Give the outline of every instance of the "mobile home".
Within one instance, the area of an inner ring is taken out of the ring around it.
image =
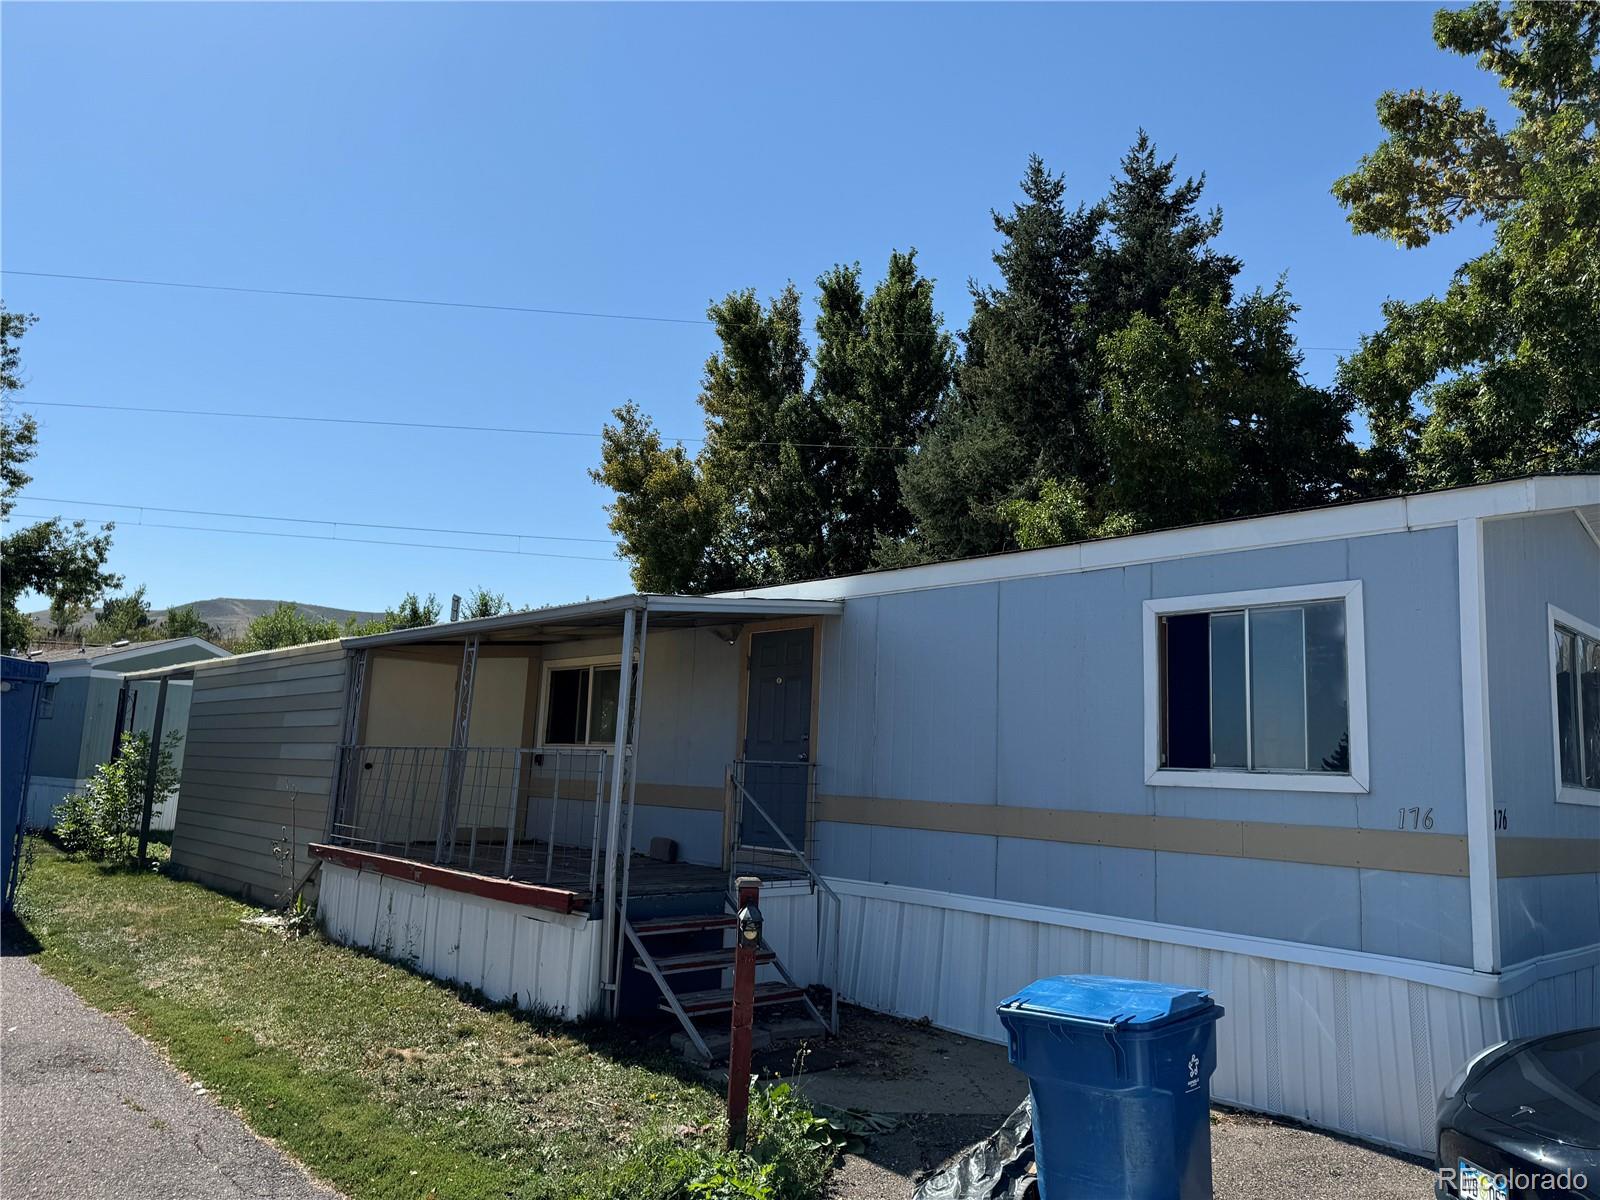
[[[661,1005],[693,1029],[699,1014],[726,1012],[719,950],[729,876],[761,874],[770,954],[762,998],[833,1021],[801,988],[998,1041],[995,1003],[1034,977],[1080,970],[1209,986],[1225,1007],[1214,1090],[1219,1099],[1415,1151],[1430,1150],[1436,1095],[1474,1050],[1506,1037],[1600,1020],[1600,476],[1537,478],[713,596],[635,595],[145,673],[192,676],[194,692],[173,863],[181,872],[265,900],[313,880],[329,933],[510,1000],[575,1015]]]

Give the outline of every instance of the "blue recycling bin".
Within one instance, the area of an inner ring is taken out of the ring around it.
[[[1042,1200],[1212,1200],[1209,1082],[1216,1063],[1214,1027],[1224,1011],[1206,991],[1151,982],[1072,974],[1038,980],[1003,1002],[997,1012],[1008,1033],[1010,1061],[1028,1076],[1032,1095],[1035,1155]]]

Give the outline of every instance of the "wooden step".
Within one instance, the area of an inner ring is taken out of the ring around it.
[[[663,975],[713,969],[731,969],[734,964],[735,951],[731,946],[709,950],[654,958],[655,967]],[[769,949],[761,948],[756,953],[757,965],[774,961],[776,955]],[[637,969],[645,971],[649,969],[643,959],[636,958],[633,963]]]
[[[713,989],[703,991],[678,994],[677,999],[684,1012],[692,1017],[718,1014],[732,1011],[732,989]],[[778,981],[758,983],[755,988],[754,1002],[757,1007],[800,1001],[804,995],[803,990]],[[664,1000],[659,1007],[664,1011],[671,1011],[671,1007]]]
[[[735,916],[725,913],[704,913],[654,918],[630,923],[635,934],[641,937],[732,928],[735,923]]]

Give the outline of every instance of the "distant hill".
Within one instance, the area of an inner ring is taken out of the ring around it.
[[[192,606],[202,620],[216,629],[221,637],[228,639],[241,637],[254,619],[275,609],[280,601],[230,598],[213,598],[178,607]],[[351,610],[334,607],[294,602],[299,611],[318,620],[332,619],[342,625],[353,615],[359,621],[366,621],[382,615],[381,613]],[[28,614],[38,625],[49,621],[48,609]],[[160,622],[165,616],[167,609],[151,609],[152,622]],[[92,616],[80,622],[78,628],[86,628],[92,621]]]

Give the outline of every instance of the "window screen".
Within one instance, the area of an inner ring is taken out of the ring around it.
[[[1161,764],[1166,768],[1349,773],[1349,702],[1345,602],[1334,601],[1163,616],[1160,632],[1163,739]]]
[[[1560,776],[1563,785],[1600,790],[1600,640],[1557,624],[1554,629],[1557,741]]]
[[[544,736],[543,743],[551,745],[572,745],[587,742],[590,677],[590,667],[582,668],[554,670],[550,672]]]

